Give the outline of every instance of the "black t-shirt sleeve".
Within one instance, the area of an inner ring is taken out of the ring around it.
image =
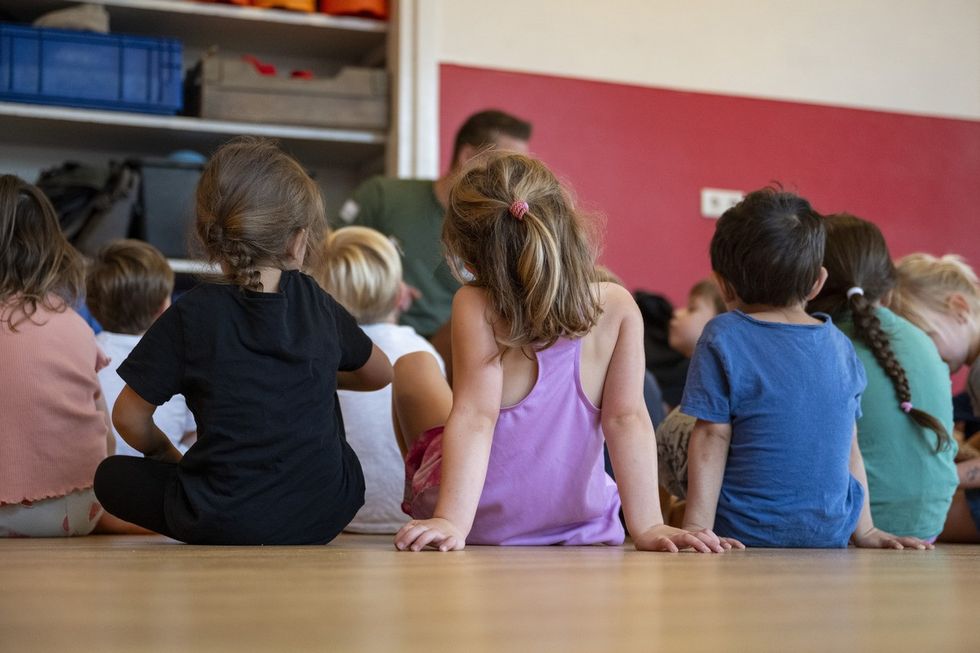
[[[183,335],[178,307],[174,304],[157,319],[118,369],[118,374],[137,394],[149,403],[159,406],[179,392],[183,375],[184,361]]]
[[[347,310],[328,295],[334,317],[341,355],[338,371],[354,371],[364,366],[370,357],[373,347],[373,342],[363,331]]]

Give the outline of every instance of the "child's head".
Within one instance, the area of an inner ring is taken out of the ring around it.
[[[84,284],[83,259],[63,236],[55,210],[40,190],[13,175],[2,175],[0,179],[0,301],[3,305],[0,315],[0,320],[12,330],[22,321],[31,319],[39,305],[49,310],[62,310],[78,298]]]
[[[324,239],[320,257],[322,262],[316,276],[320,285],[351,313],[360,325],[389,321],[395,317],[402,277],[402,266],[398,252],[390,240],[376,230],[358,226],[348,226],[332,232]]]
[[[197,233],[210,260],[220,264],[227,280],[244,288],[261,291],[259,267],[300,268],[308,247],[319,242],[325,223],[323,202],[318,187],[296,160],[286,154],[271,140],[247,137],[233,140],[218,149],[205,167],[197,188]]]
[[[735,206],[727,210],[718,221],[710,248],[712,268],[718,277],[724,295],[728,300],[733,295],[744,304],[783,307],[804,303],[819,287],[825,242],[825,232],[822,218],[806,200],[794,194],[771,188],[751,192]]]
[[[587,235],[583,218],[576,210],[569,195],[549,169],[540,162],[521,154],[492,151],[461,172],[450,192],[448,209],[443,229],[443,241],[458,277],[464,278],[463,266],[476,277],[471,284],[485,289],[495,313],[505,322],[507,334],[497,338],[505,347],[548,346],[560,337],[581,337],[592,329],[600,312],[597,291],[592,282],[595,278],[595,252]]]
[[[692,356],[697,342],[706,324],[713,318],[719,314],[725,312],[726,307],[717,285],[713,279],[708,278],[700,281],[691,288],[686,308],[675,310],[669,324],[668,341],[670,347],[688,357]]]
[[[980,292],[976,275],[961,257],[953,255],[935,257],[921,252],[903,257],[897,264],[897,282],[890,301],[890,308],[918,326],[932,337],[943,359],[955,373],[963,364],[972,364],[980,353]]]
[[[887,333],[883,331],[875,310],[876,304],[890,292],[895,285],[896,271],[884,238],[879,229],[872,223],[848,214],[838,214],[825,218],[827,238],[824,266],[828,272],[828,280],[819,294],[808,304],[808,310],[828,312],[837,319],[850,313],[856,337],[869,348],[882,370],[887,374],[895,389],[896,404],[918,424],[933,431],[937,437],[937,451],[949,446],[949,435],[941,422],[931,415],[915,407],[907,374],[901,363],[895,356]]]
[[[174,284],[174,273],[161,252],[148,243],[136,240],[116,240],[102,247],[88,267],[86,279],[86,302],[92,314],[107,331],[124,334],[138,335],[144,333],[169,304]]]

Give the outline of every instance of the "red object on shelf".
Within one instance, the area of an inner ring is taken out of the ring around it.
[[[345,15],[366,17],[387,20],[389,13],[389,9],[387,0],[320,0],[319,6],[322,13],[338,15]]]
[[[310,70],[294,70],[290,73],[290,77],[294,79],[304,79],[309,80],[314,78],[314,73]]]
[[[262,62],[259,59],[252,55],[243,55],[241,59],[251,64],[261,75],[268,76],[274,76],[278,73],[275,65]]]

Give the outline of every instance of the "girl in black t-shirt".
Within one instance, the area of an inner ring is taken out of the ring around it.
[[[208,544],[293,544],[330,542],[363,505],[364,481],[357,458],[347,443],[335,390],[376,390],[390,382],[391,366],[384,355],[359,328],[354,319],[310,278],[300,272],[309,243],[318,243],[324,222],[323,203],[316,185],[298,163],[267,140],[238,139],[218,149],[205,169],[197,189],[197,233],[211,262],[220,266],[221,275],[190,290],[155,322],[117,372],[127,383],[116,402],[112,417],[119,434],[145,458],[114,456],[104,460],[96,472],[95,491],[106,510],[123,519],[186,542]],[[184,395],[198,425],[199,439],[183,457],[153,423],[153,411],[177,392]]]

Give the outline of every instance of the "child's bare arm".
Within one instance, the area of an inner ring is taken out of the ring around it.
[[[487,306],[484,291],[464,286],[454,297],[452,313],[454,383],[452,408],[442,436],[443,456],[439,495],[432,519],[412,521],[400,530],[395,539],[396,548],[416,550],[429,546],[444,550],[462,549],[473,522],[485,479],[494,429],[499,413],[503,383],[503,377],[498,345],[486,317]]]
[[[900,537],[878,529],[874,526],[871,513],[867,477],[862,455],[858,445],[856,425],[852,437],[849,467],[851,473],[858,481],[864,489],[863,503],[861,513],[854,532],[852,536],[852,540],[856,546],[864,548],[882,548],[897,549],[910,548],[922,550],[935,548],[934,546],[918,538],[912,537]]]
[[[627,526],[637,549],[675,552],[686,547],[701,552],[720,552],[741,544],[722,541],[707,528],[695,533],[666,526],[663,522],[658,489],[656,440],[652,424],[643,399],[642,386],[644,375],[643,322],[634,300],[626,293],[612,288],[604,298],[604,320],[619,317],[619,331],[604,383],[602,406],[602,425],[623,504]]]
[[[100,391],[95,400],[96,408],[103,414],[106,427],[107,449],[107,456],[115,455],[116,447],[114,434],[111,426],[110,417],[104,394]]]
[[[714,423],[698,419],[690,437],[688,448],[688,492],[684,528],[696,530],[713,527],[730,444],[732,430],[730,423]]]
[[[367,362],[358,370],[337,373],[337,385],[338,389],[357,391],[372,391],[381,389],[391,383],[392,377],[392,367],[386,355],[374,344],[371,354]]]
[[[148,458],[168,462],[179,462],[182,455],[169,439],[154,423],[152,417],[157,407],[141,398],[130,386],[126,385],[116,400],[112,415],[113,423],[123,440],[135,449],[141,452]]]

